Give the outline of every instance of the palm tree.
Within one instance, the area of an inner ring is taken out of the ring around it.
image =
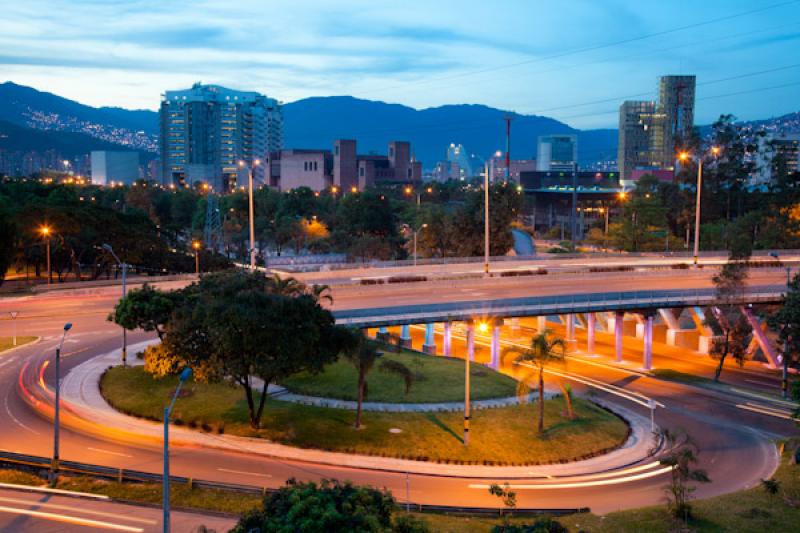
[[[361,429],[362,404],[367,394],[367,375],[373,368],[377,360],[381,357],[382,353],[376,349],[376,344],[357,331],[357,339],[352,343],[350,348],[345,352],[345,356],[352,362],[358,372],[357,387],[357,403],[355,429]],[[397,361],[389,360],[382,362],[380,366],[381,370],[399,375],[405,380],[405,391],[407,395],[413,382],[414,376],[412,371],[405,365]]]
[[[503,353],[503,359],[511,355],[515,355],[514,363],[528,363],[538,370],[538,394],[539,398],[538,421],[538,433],[542,434],[544,430],[544,367],[549,364],[564,361],[565,344],[562,338],[549,338],[551,330],[547,329],[531,338],[530,347],[521,349],[514,347],[506,348]],[[518,382],[518,395],[524,395],[528,389],[526,383],[533,373],[531,373]]]
[[[276,295],[289,296],[296,296],[303,293],[305,290],[305,285],[293,277],[282,277],[278,274],[274,274],[268,280],[270,286],[268,291]]]
[[[331,293],[331,289],[329,285],[325,284],[313,284],[310,288],[308,292],[314,299],[316,302],[320,302],[322,300],[327,300],[329,304],[333,305],[333,297]]]

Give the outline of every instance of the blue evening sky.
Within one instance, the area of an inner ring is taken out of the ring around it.
[[[263,92],[286,102],[309,96],[346,94],[421,108],[453,103],[479,103],[520,112],[548,115],[580,128],[616,127],[618,104],[624,99],[653,99],[659,74],[697,74],[698,82],[697,123],[709,123],[721,113],[730,112],[743,119],[766,118],[800,109],[800,1],[774,0],[420,0],[262,0],[198,1],[148,0],[4,0],[0,6],[0,79],[29,85],[89,104],[156,109],[163,90],[184,88],[196,80]]]

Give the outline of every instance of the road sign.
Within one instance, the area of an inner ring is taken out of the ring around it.
[[[12,311],[9,313],[12,319],[13,329],[12,346],[16,346],[17,344],[17,335],[16,322],[15,320],[18,315],[18,311]]]

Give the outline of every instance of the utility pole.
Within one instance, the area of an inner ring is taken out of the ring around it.
[[[577,161],[573,162],[572,185],[571,208],[570,222],[571,238],[573,249],[575,249],[576,239],[576,223],[577,201],[577,173],[578,169],[577,165]]]
[[[484,272],[485,276],[489,276],[489,271],[490,237],[489,233],[490,229],[489,220],[489,177],[490,169],[493,170],[493,166],[491,162],[487,162],[485,170],[484,191],[485,208],[484,213],[484,249]]]
[[[59,433],[60,427],[60,365],[61,353],[66,334],[72,327],[72,323],[66,323],[63,327],[63,332],[61,341],[56,349],[55,370],[55,388],[54,424],[54,449],[51,463],[50,482],[51,486],[55,486],[57,479],[57,475],[59,467],[59,459],[60,437]]]
[[[507,114],[504,118],[506,125],[506,140],[505,163],[505,178],[508,182],[510,178],[510,133],[511,129],[510,126],[512,118],[514,118]]]

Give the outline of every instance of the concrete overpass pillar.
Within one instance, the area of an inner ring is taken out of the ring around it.
[[[412,339],[410,335],[410,329],[408,324],[406,324],[401,326],[400,343],[403,348],[412,348]]]
[[[452,355],[452,322],[445,322],[444,325],[443,351],[443,355],[449,357]]]
[[[537,333],[541,334],[545,331],[546,327],[547,317],[546,315],[542,315],[537,317]]]
[[[565,314],[565,318],[566,342],[567,352],[572,352],[576,351],[576,347],[577,343],[575,336],[575,314],[571,313],[566,315]]]
[[[386,341],[389,335],[388,328],[385,326],[380,326],[376,335],[376,339],[380,341]]]
[[[614,315],[615,350],[616,362],[622,362],[623,340],[623,326],[624,312],[618,311]]]
[[[705,354],[709,354],[714,338],[714,332],[706,323],[705,313],[701,307],[697,306],[689,309],[690,315],[699,333],[698,340],[698,351]]]
[[[654,317],[648,313],[644,318],[643,345],[644,343],[643,358],[643,369],[648,371],[652,369],[652,353],[653,331],[653,325]]]
[[[436,349],[434,327],[434,323],[427,323],[426,326],[425,340],[423,346],[423,352],[432,355],[436,355]]]
[[[467,323],[466,332],[467,352],[466,357],[471,361],[475,361],[475,326],[473,321],[469,320]]]
[[[767,360],[769,367],[774,369],[778,367],[780,363],[775,349],[770,342],[757,317],[750,306],[741,306],[742,312],[747,319],[753,331],[753,337],[757,342]]]
[[[500,365],[500,332],[503,321],[502,319],[498,319],[492,322],[492,333],[490,355],[491,355],[490,362],[490,367],[495,370],[498,370]]]
[[[595,337],[596,321],[596,317],[595,313],[591,312],[586,314],[587,324],[587,353],[590,355],[594,354],[595,350]]]

